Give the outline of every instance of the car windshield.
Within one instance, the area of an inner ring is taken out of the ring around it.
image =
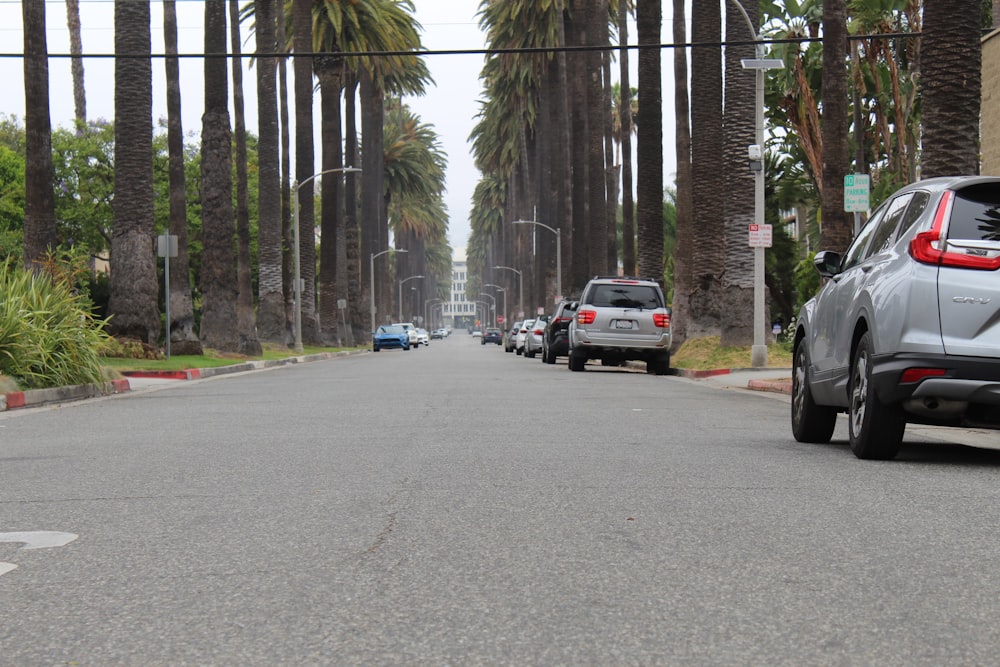
[[[634,285],[615,283],[613,284],[601,284],[596,286],[590,304],[597,307],[605,307],[654,309],[662,307],[657,290],[650,285]]]
[[[404,327],[397,325],[392,325],[390,326],[386,326],[380,327],[379,332],[389,334],[399,334],[404,333]]]

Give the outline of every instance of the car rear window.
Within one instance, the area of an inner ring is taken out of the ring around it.
[[[1000,241],[1000,186],[994,183],[985,183],[957,190],[953,206],[948,233],[949,239]]]
[[[656,309],[662,307],[658,290],[651,286],[615,283],[611,284],[599,284],[595,286],[592,297],[589,302],[592,306],[601,307],[636,308]]]

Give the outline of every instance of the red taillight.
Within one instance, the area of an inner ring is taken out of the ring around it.
[[[910,243],[910,254],[917,262],[941,266],[982,270],[995,270],[1000,268],[1000,257],[987,257],[963,254],[956,252],[948,252],[942,249],[941,232],[945,220],[950,214],[954,197],[954,192],[949,190],[944,192],[936,210],[932,227],[929,231],[918,233]]]
[[[539,335],[543,334],[543,329],[534,329],[532,334]]]
[[[667,313],[654,313],[653,318],[654,325],[660,328],[666,329],[670,327],[670,315]]]
[[[902,374],[900,380],[901,384],[915,383],[929,377],[943,377],[946,373],[945,369],[935,368],[908,368]]]
[[[577,323],[582,325],[591,324],[595,321],[596,317],[596,311],[590,310],[580,310],[577,315]]]

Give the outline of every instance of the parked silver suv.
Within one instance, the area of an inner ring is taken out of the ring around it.
[[[604,365],[618,365],[627,360],[641,360],[646,362],[647,372],[662,375],[668,373],[672,338],[670,324],[670,311],[667,307],[660,286],[655,281],[633,278],[611,277],[595,277],[587,283],[576,306],[576,315],[569,327],[569,343],[568,366],[571,371],[583,371],[588,359],[601,359]]]
[[[818,294],[801,308],[794,337],[792,431],[798,442],[827,442],[831,438],[838,412],[848,412],[850,446],[858,458],[889,459],[897,455],[907,422],[1000,429],[1000,178],[970,177],[933,178],[904,187],[878,208],[843,255],[830,251],[817,253],[814,264],[826,281]]]

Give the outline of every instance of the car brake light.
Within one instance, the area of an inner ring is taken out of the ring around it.
[[[543,332],[543,330],[541,329],[534,329],[533,332],[536,335],[541,335]]]
[[[928,377],[940,377],[946,374],[945,369],[935,368],[908,368],[902,374],[900,380],[900,384],[916,383]]]
[[[670,327],[670,315],[667,313],[654,313],[653,318],[654,325],[660,328],[666,329]]]
[[[954,199],[954,192],[949,190],[944,193],[938,205],[933,222],[932,227],[929,231],[918,233],[910,243],[909,251],[911,256],[917,261],[922,263],[957,268],[963,268],[979,270],[995,270],[1000,268],[1000,256],[990,257],[963,254],[958,252],[948,252],[942,248],[941,231],[945,220],[950,213],[952,203]]]
[[[587,324],[591,324],[595,321],[596,317],[596,311],[590,310],[580,310],[577,315],[577,323],[585,325]]]

